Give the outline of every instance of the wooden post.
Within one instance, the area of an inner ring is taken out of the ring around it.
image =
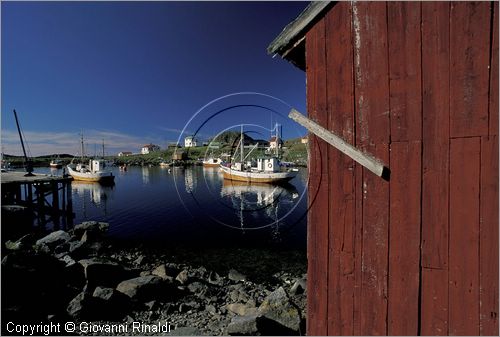
[[[59,218],[60,214],[59,213],[59,195],[58,182],[54,181],[53,181],[51,185],[52,191],[52,218],[54,225],[54,229],[58,229],[60,225]]]
[[[72,196],[71,181],[67,181],[69,182],[66,182],[67,205],[67,210],[66,214],[67,224],[68,226],[72,226],[73,225],[73,221],[72,202]]]
[[[318,124],[304,116],[296,110],[292,109],[289,114],[289,117],[313,133],[317,136],[330,144],[340,151],[348,156],[378,176],[382,177],[388,170],[380,162],[359,150],[350,144],[346,142],[340,137],[336,135],[332,132],[327,130]]]
[[[27,185],[27,203],[28,207],[32,207],[33,200],[32,185],[33,184],[29,183]]]

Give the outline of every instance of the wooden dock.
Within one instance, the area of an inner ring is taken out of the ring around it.
[[[37,224],[43,226],[52,221],[55,228],[59,228],[61,225],[66,226],[71,225],[74,217],[72,209],[71,186],[72,177],[68,177],[39,174],[35,174],[32,176],[25,176],[25,172],[13,171],[1,172],[1,196],[2,208],[9,206],[21,206],[25,207],[32,212],[36,220]]]

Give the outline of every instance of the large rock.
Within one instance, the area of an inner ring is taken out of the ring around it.
[[[255,335],[258,331],[257,323],[258,315],[254,314],[255,315],[241,316],[237,316],[233,317],[229,325],[227,326],[226,333],[230,335]]]
[[[183,270],[177,275],[176,280],[178,281],[182,284],[186,284],[187,283],[189,279],[188,275],[188,271],[187,270]]]
[[[86,279],[88,283],[91,287],[97,286],[114,287],[122,280],[127,278],[131,276],[129,271],[126,270],[121,266],[116,263],[99,259],[97,257],[92,259],[83,259],[78,262],[83,266],[84,270],[84,274]]]
[[[243,274],[234,269],[231,269],[228,274],[228,278],[233,281],[239,282],[240,281],[245,281],[246,279],[246,275]]]
[[[36,241],[36,246],[41,246],[45,245],[46,246],[50,249],[54,249],[56,246],[67,243],[71,240],[71,236],[66,232],[62,230],[58,230],[49,234],[43,238],[40,239]]]
[[[296,332],[300,330],[300,325],[301,321],[300,314],[297,308],[291,304],[287,295],[282,287],[279,288],[266,297],[258,309],[260,315],[268,319],[276,322],[287,328]]]
[[[99,313],[99,317],[102,321],[104,319],[113,320],[118,320],[124,317],[130,308],[131,307],[130,298],[124,294],[112,288],[96,287],[92,295],[96,302]]]
[[[67,308],[67,312],[72,318],[80,320],[88,319],[92,319],[96,318],[96,313],[95,308],[96,310],[95,300],[88,294],[82,292],[72,299]]]
[[[209,275],[208,280],[209,283],[215,285],[222,285],[223,281],[222,279],[216,272],[212,271]]]
[[[229,304],[226,306],[227,310],[228,310],[238,315],[242,316],[251,315],[255,315],[258,313],[258,309],[255,306],[247,305],[239,303],[231,303],[233,304]]]
[[[105,232],[109,229],[109,223],[104,222],[90,221],[86,221],[88,222],[83,222],[80,224],[74,226],[73,231],[75,235],[75,236],[80,237],[84,234],[85,231],[98,232],[104,233]]]
[[[35,243],[35,240],[33,234],[27,234],[18,239],[19,240],[13,241],[9,240],[5,242],[5,245],[6,249],[11,250],[17,250],[26,249],[28,248]]]
[[[163,279],[171,281],[173,281],[173,276],[176,274],[172,274],[173,272],[173,270],[169,268],[164,264],[162,264],[158,266],[153,270],[152,269],[151,274],[162,278]]]
[[[296,295],[301,294],[305,292],[307,288],[306,280],[303,278],[299,278],[295,280],[295,282],[290,290],[290,292],[292,295]]]
[[[119,283],[116,289],[120,292],[128,296],[133,299],[139,300],[143,300],[150,299],[157,297],[161,287],[163,280],[159,277],[150,275],[152,276],[144,276],[126,280]]]

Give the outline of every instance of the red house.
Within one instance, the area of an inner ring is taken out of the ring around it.
[[[381,161],[391,171],[388,180],[378,177],[314,135],[310,136],[308,240],[308,311],[307,334],[312,335],[498,335],[498,255],[499,251],[498,146],[498,2],[314,2],[272,42],[267,51],[279,55],[305,71],[307,79],[307,116],[357,148]]]

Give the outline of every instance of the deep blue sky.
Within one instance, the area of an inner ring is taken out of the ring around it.
[[[75,154],[78,148],[78,132],[83,131],[90,146],[104,138],[110,153],[122,150],[137,152],[142,144],[152,142],[164,147],[167,141],[175,140],[191,116],[204,105],[221,96],[240,91],[260,92],[277,97],[305,113],[305,73],[278,57],[267,56],[266,47],[306,6],[305,2],[56,2],[1,2],[1,88],[2,146],[5,153],[21,153],[11,109],[16,109],[33,155],[66,151]],[[219,115],[216,122],[208,124],[200,131],[203,138],[237,122],[272,125],[270,112],[258,113],[248,108],[229,110]],[[247,95],[218,102],[212,113],[233,104],[253,104],[272,105],[273,101]],[[303,129],[294,129],[294,121],[284,123],[284,138],[295,137],[305,133]],[[191,133],[203,122],[202,114],[187,127]],[[278,104],[274,108],[286,114],[288,109]]]

